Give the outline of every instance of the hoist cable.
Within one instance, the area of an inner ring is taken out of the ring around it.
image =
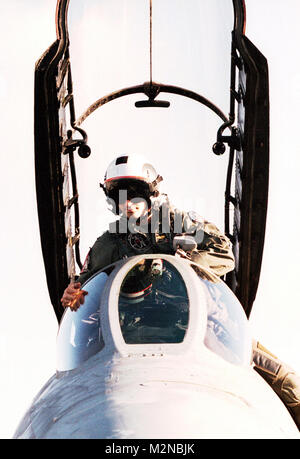
[[[150,57],[150,84],[152,84],[152,0],[149,0],[149,10],[150,8],[149,14],[150,38],[150,47],[149,51]]]

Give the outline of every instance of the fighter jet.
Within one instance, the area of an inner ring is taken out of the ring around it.
[[[84,305],[76,312],[69,309],[65,311],[59,329],[57,343],[57,372],[41,390],[18,427],[15,438],[128,439],[188,439],[211,438],[296,438],[298,431],[290,415],[274,392],[251,367],[252,344],[248,322],[242,306],[227,285],[215,275],[186,259],[170,255],[137,255],[118,262],[94,274],[83,287],[88,293]]]
[[[232,35],[231,64],[230,108],[228,117],[212,102],[202,95],[185,88],[154,82],[151,74],[148,82],[113,92],[96,100],[80,117],[76,119],[67,18],[69,0],[58,0],[56,16],[57,39],[37,62],[35,73],[35,155],[37,199],[42,249],[50,298],[59,323],[57,343],[57,371],[36,397],[15,433],[15,438],[101,438],[110,439],[173,438],[290,438],[298,435],[297,428],[285,407],[269,386],[253,369],[251,359],[251,338],[248,321],[258,285],[263,250],[268,194],[269,130],[268,68],[266,59],[245,36],[245,3],[241,0],[233,0],[234,20]],[[160,254],[141,255],[120,261],[94,274],[82,287],[88,292],[84,306],[75,311],[62,309],[60,299],[66,286],[82,266],[80,255],[79,195],[77,187],[74,151],[84,158],[89,158],[88,136],[82,125],[87,117],[112,100],[132,94],[143,93],[147,98],[136,103],[137,108],[150,107],[167,109],[169,102],[156,99],[163,92],[189,98],[203,105],[222,120],[212,150],[219,156],[229,147],[229,156],[225,195],[225,232],[232,242],[236,260],[236,270],[223,281],[210,272],[179,256]],[[233,181],[236,190],[232,196]],[[223,135],[226,129],[231,135]]]

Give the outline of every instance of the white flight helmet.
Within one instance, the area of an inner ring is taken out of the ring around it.
[[[109,164],[104,177],[104,184],[100,184],[106,194],[109,198],[110,191],[117,187],[119,188],[126,184],[131,183],[134,185],[143,187],[149,192],[149,196],[154,196],[158,194],[158,184],[163,178],[159,175],[158,175],[154,167],[141,156],[133,155],[120,155]]]

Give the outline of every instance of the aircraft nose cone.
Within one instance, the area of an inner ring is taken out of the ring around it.
[[[134,356],[124,359],[115,355],[109,366],[101,353],[76,370],[64,375],[52,377],[37,397],[25,416],[16,433],[14,438],[77,439],[188,439],[217,438],[299,438],[298,430],[284,406],[254,371],[240,369],[232,365],[222,364],[221,368],[210,367],[212,359],[210,354],[200,364],[193,367],[189,361],[172,358]],[[225,380],[230,373],[230,384]]]
[[[195,438],[277,438],[282,436],[283,432],[276,426],[267,422],[247,401],[232,394],[213,390],[208,388],[196,386],[192,388],[188,384],[169,382],[158,382],[143,385],[132,396],[131,402],[126,404],[120,400],[116,401],[109,415],[110,421],[110,431],[102,432],[109,438],[144,438],[173,439],[180,438],[184,439]]]
[[[103,439],[165,439],[238,438],[279,438],[287,436],[275,425],[271,424],[243,399],[238,397],[233,394],[217,391],[207,387],[167,381],[140,384],[133,388],[104,394],[92,394],[83,398],[79,404],[74,404],[72,409],[62,412],[60,416],[52,418],[52,425],[48,426],[43,438]]]

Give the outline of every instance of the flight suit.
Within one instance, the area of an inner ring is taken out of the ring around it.
[[[137,232],[124,231],[124,219],[122,219],[113,226],[114,231],[106,231],[97,239],[90,251],[78,280],[81,284],[87,280],[92,274],[109,265],[123,258],[141,254],[154,253],[158,253],[175,254],[176,251],[173,246],[174,235],[183,233],[193,235],[197,243],[197,248],[191,251],[190,256],[191,260],[200,265],[210,269],[219,276],[223,276],[226,273],[234,269],[234,258],[229,239],[219,231],[215,225],[206,221],[194,213],[181,212],[170,207],[169,222],[169,230],[167,233],[160,218],[156,227],[151,226],[151,218],[148,222],[147,231],[142,231],[137,227]],[[177,223],[181,221],[183,225]],[[179,229],[184,230],[179,233]]]

